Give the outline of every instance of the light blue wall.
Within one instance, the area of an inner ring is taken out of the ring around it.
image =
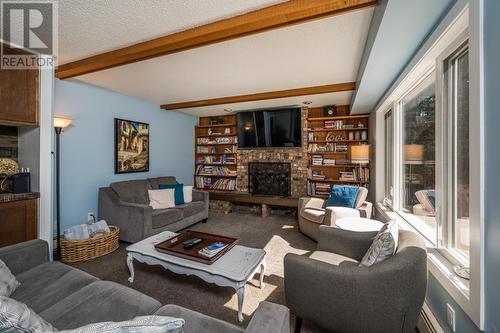
[[[180,113],[161,110],[157,105],[107,90],[74,81],[64,81],[56,80],[55,91],[55,114],[72,118],[75,122],[62,133],[61,162],[61,219],[62,229],[80,223],[85,220],[88,212],[92,211],[97,214],[98,198],[98,188],[115,181],[170,175],[176,176],[181,183],[192,184],[194,167],[194,127],[198,118]],[[150,123],[150,172],[114,175],[114,117]]]

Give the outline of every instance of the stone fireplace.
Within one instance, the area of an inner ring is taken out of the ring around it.
[[[290,179],[291,171],[290,163],[262,162],[248,162],[248,192],[252,194],[269,195],[285,197],[290,196]]]

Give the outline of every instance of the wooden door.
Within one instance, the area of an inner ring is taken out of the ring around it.
[[[0,203],[0,247],[18,243],[37,238],[37,199],[30,200],[23,200],[4,203]]]

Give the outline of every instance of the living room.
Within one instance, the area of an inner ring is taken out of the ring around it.
[[[498,186],[498,104],[499,4],[494,0],[389,0],[127,1],[69,1],[16,1],[2,2],[0,146],[0,331],[13,332],[127,332],[498,332],[500,322],[494,311],[500,304],[497,290],[500,222],[494,193]]]

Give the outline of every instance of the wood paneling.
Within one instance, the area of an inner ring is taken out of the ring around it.
[[[161,105],[161,108],[167,110],[172,110],[218,105],[246,102],[252,101],[265,100],[289,97],[311,95],[338,92],[356,90],[356,82],[349,82],[347,83],[343,83],[301,88],[276,91],[266,92],[251,94],[217,98],[202,100],[183,102],[167,104]]]
[[[77,76],[156,57],[241,37],[311,20],[343,13],[347,11],[376,5],[378,0],[291,0],[286,2],[201,26],[119,49],[58,66],[56,73],[56,78],[65,79]]]
[[[24,200],[0,203],[0,247],[18,243],[37,238],[37,199],[32,199],[30,200]]]

